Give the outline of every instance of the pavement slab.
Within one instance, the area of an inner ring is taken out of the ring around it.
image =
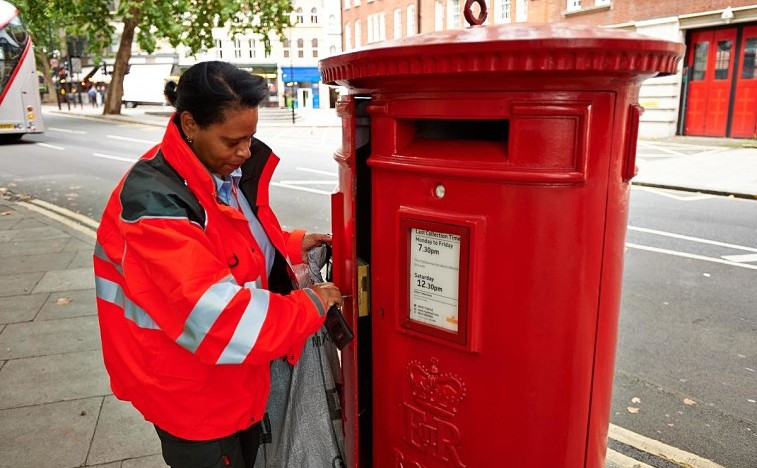
[[[148,423],[128,402],[119,401],[112,395],[105,398],[100,416],[87,459],[87,464],[92,465],[158,454],[161,452],[159,439],[152,424]]]
[[[49,297],[40,310],[35,320],[51,320],[75,317],[97,315],[95,289],[87,289],[85,290],[78,290],[54,292],[49,294]]]
[[[103,397],[92,398],[11,409],[0,410],[0,468],[18,468],[23,467],[46,468],[71,468],[83,466],[91,439],[95,429]]]
[[[29,294],[32,290],[45,274],[42,272],[37,272],[33,273],[14,274],[6,275],[0,275],[0,298],[20,295]]]
[[[43,222],[39,220],[32,217],[27,217],[24,219],[20,219],[17,223],[13,225],[12,229],[25,229],[34,228],[45,227],[48,225]]]
[[[73,259],[67,268],[79,268],[88,267],[92,268],[93,260],[93,248],[88,248],[84,250],[77,250]],[[52,270],[55,267],[51,267]]]
[[[51,292],[57,292],[92,288],[94,284],[94,276],[93,267],[88,267],[63,270],[47,271],[34,289],[34,293]]]
[[[37,405],[107,395],[111,393],[108,378],[104,370],[101,351],[91,351],[9,360],[0,372],[0,409]]]
[[[0,301],[0,323],[5,324],[19,322],[24,322],[33,320],[37,315],[47,300],[49,295],[45,293],[42,294],[20,295],[5,297]]]
[[[29,357],[85,351],[98,350],[101,346],[97,316],[87,316],[85,317],[75,317],[57,320],[47,320],[9,324],[0,335],[0,359],[15,359]]]
[[[36,272],[69,268],[77,254],[76,252],[61,252],[59,253],[47,253],[35,255],[21,256],[13,256],[2,258],[2,269],[0,272],[4,274]],[[1,233],[10,231],[0,231]]]
[[[66,233],[59,229],[48,226],[41,227],[36,227],[21,229],[14,229],[5,232],[12,234],[8,240],[17,241],[33,241],[57,239],[62,239],[70,237]]]
[[[13,241],[0,243],[0,258],[19,256],[27,257],[31,255],[37,255],[62,252],[66,246],[70,241],[64,237],[60,239],[35,241]]]

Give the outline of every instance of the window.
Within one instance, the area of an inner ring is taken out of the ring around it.
[[[447,29],[459,29],[461,25],[460,21],[461,15],[460,0],[448,0],[447,5]]]
[[[435,3],[435,16],[434,25],[435,31],[439,31],[443,29],[444,19],[444,6],[442,0],[437,0]]]
[[[733,41],[729,40],[718,41],[715,63],[715,80],[724,80],[728,79],[731,57],[731,51],[733,47]]]
[[[297,8],[296,13],[296,23],[299,24],[303,24],[304,22],[303,9],[301,8]]]
[[[337,49],[335,45],[331,45],[329,48],[329,55],[333,55],[337,53]]]
[[[348,51],[352,49],[352,39],[351,28],[350,24],[345,24],[344,27],[344,33],[343,35],[345,43],[345,51]]]
[[[215,40],[216,58],[222,59],[223,57],[223,43],[219,38]]]
[[[360,0],[353,0],[353,6],[360,6]]]
[[[757,78],[756,68],[757,44],[757,38],[750,38],[746,40],[744,48],[744,56],[742,61],[743,65],[741,79],[753,79]]]
[[[511,23],[510,7],[511,9],[511,0],[497,0],[496,5],[496,10],[495,23]]]
[[[339,32],[337,28],[337,23],[335,15],[333,15],[333,14],[329,16],[328,21],[328,30],[330,34],[338,34]]]
[[[310,22],[313,24],[317,24],[318,22],[318,17],[317,8],[313,7],[311,10]]]
[[[350,0],[344,0],[344,9],[346,10],[350,8]]]
[[[692,81],[699,81],[704,80],[708,54],[709,42],[701,42],[695,44],[694,60],[692,74]]]
[[[568,12],[580,10],[581,8],[581,0],[567,0],[567,8],[566,8]]]
[[[312,57],[317,58],[318,56],[318,40],[317,38],[313,38],[311,42],[312,52]]]
[[[256,41],[253,39],[248,39],[248,44],[249,58],[255,58],[256,56]]]
[[[595,4],[596,6],[609,5],[611,2],[611,0],[595,0]]]
[[[416,34],[416,30],[415,13],[416,15],[415,5],[409,5],[406,9],[406,35],[409,36]]]
[[[303,58],[304,56],[304,40],[301,38],[297,40],[298,58]]]
[[[241,47],[241,40],[235,37],[234,42],[234,58],[241,58],[242,54]]]
[[[398,8],[394,10],[393,16],[393,20],[394,40],[402,37],[402,10]]]
[[[528,19],[528,0],[518,0],[516,10],[516,22],[526,22]]]
[[[386,39],[385,28],[385,13],[375,13],[377,14],[370,15],[367,19],[367,42],[370,43],[382,41]]]
[[[355,41],[354,39],[355,47],[355,48],[359,48],[361,45],[361,24],[359,19],[355,20],[354,27]]]

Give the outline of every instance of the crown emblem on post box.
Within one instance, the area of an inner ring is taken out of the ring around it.
[[[460,377],[452,373],[441,373],[439,369],[439,363],[437,358],[431,357],[430,366],[426,366],[417,360],[410,361],[407,368],[412,396],[417,403],[429,410],[449,416],[454,416],[458,411],[457,405],[467,396],[467,387]]]

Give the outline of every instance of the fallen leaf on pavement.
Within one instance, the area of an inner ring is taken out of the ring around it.
[[[11,214],[11,212],[9,211],[3,211],[5,212],[0,212],[0,216],[6,216]]]
[[[631,402],[637,404],[641,402],[641,399],[638,397],[633,397],[631,400]]]
[[[692,406],[697,404],[695,401],[688,398],[685,398],[683,401],[683,403],[687,405]]]
[[[56,300],[56,304],[59,305],[63,305],[67,304],[71,302],[71,299],[68,297],[61,297]]]
[[[639,408],[633,407],[627,407],[627,411],[630,413],[635,414],[639,413]]]

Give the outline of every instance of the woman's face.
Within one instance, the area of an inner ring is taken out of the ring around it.
[[[189,145],[202,163],[209,171],[224,178],[244,163],[250,156],[250,143],[257,130],[258,108],[246,108],[244,109],[229,109],[224,112],[224,120],[204,128],[199,127],[189,112],[184,112],[181,116],[182,127],[188,139],[192,141]]]

